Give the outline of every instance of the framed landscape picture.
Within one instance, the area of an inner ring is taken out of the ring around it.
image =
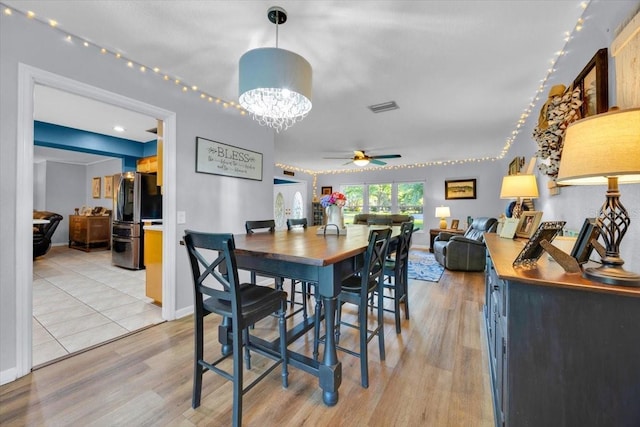
[[[463,180],[445,180],[445,200],[458,199],[476,199],[476,179],[467,179]]]

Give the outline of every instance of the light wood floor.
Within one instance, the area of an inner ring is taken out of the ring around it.
[[[380,363],[376,340],[370,343],[370,387],[364,390],[360,385],[359,360],[340,351],[343,376],[338,405],[330,408],[323,404],[317,378],[290,367],[288,390],[281,388],[279,368],[245,395],[243,417],[244,426],[494,426],[486,350],[481,320],[482,307],[484,303],[484,273],[461,273],[445,272],[439,283],[411,280],[410,285],[411,319],[402,323],[402,334],[396,335],[391,314],[385,319],[386,361]],[[193,336],[191,316],[183,319],[162,324],[35,371],[30,375],[0,387],[0,426],[226,426],[231,424],[231,384],[213,373],[204,373],[202,406],[194,411],[191,406]],[[312,336],[312,332],[291,345],[294,350],[311,353]],[[210,315],[208,341],[216,344],[218,319]],[[245,381],[264,366],[259,355],[254,355],[252,371],[245,371]],[[340,344],[355,343],[346,327]],[[259,325],[254,330],[257,334],[271,325]],[[211,345],[211,352],[217,352],[217,346]]]

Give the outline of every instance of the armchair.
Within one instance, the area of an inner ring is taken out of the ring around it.
[[[60,222],[63,218],[62,216],[56,213],[45,211],[33,211],[33,219],[44,219],[49,221],[50,223],[34,225],[33,230],[33,260],[37,257],[45,255],[49,251],[51,244],[51,239]]]
[[[486,254],[483,233],[488,232],[495,232],[497,227],[497,218],[480,217],[474,219],[472,223],[463,236],[442,232],[434,239],[434,254],[436,259],[441,265],[450,270],[471,271],[483,271],[485,266],[485,260]]]

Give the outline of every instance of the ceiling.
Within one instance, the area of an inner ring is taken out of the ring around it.
[[[306,1],[100,1],[50,0],[42,1],[3,1],[22,12],[33,11],[39,20],[56,19],[59,29],[150,68],[156,67],[172,81],[179,78],[181,87],[189,87],[188,95],[199,96],[201,92],[228,102],[238,100],[238,58],[252,48],[275,46],[275,26],[266,19],[267,9],[274,4],[286,8],[289,20],[279,28],[279,47],[303,55],[313,66],[313,108],[307,118],[286,131],[275,134],[276,162],[302,169],[322,171],[355,167],[330,157],[353,157],[353,150],[365,150],[369,155],[401,154],[403,158],[387,160],[388,165],[415,164],[501,157],[511,141],[522,115],[540,108],[532,105],[546,79],[557,52],[566,47],[566,32],[572,32],[579,17],[585,12],[579,1]],[[49,93],[56,101],[47,100],[47,94],[36,97],[37,119],[109,134],[112,123],[102,122],[103,114],[95,114],[103,130],[89,129],[92,107]],[[367,106],[395,100],[400,109],[374,115]],[[127,127],[145,132],[153,118],[144,118]],[[209,108],[223,108],[214,103]]]

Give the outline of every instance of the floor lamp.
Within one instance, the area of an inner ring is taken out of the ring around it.
[[[597,268],[586,268],[583,273],[586,278],[611,285],[640,286],[640,275],[624,270],[622,266],[624,262],[620,256],[619,250],[621,242],[630,225],[630,218],[627,211],[620,201],[619,184],[640,183],[640,107],[595,115],[573,123],[567,128],[557,181],[561,185],[608,185],[605,202],[601,208],[596,222],[605,245],[606,254],[602,259],[602,266]]]

